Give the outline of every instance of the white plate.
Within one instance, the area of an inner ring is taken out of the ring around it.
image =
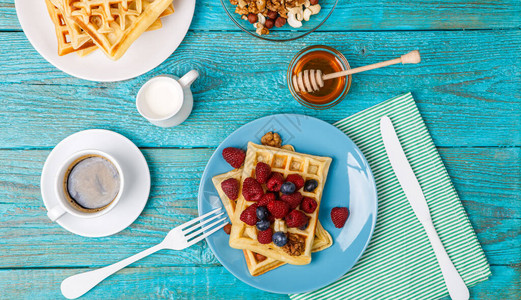
[[[83,79],[94,81],[120,81],[136,77],[149,71],[163,62],[176,50],[184,38],[189,28],[195,10],[195,0],[174,0],[175,12],[174,14],[161,19],[164,26],[160,29],[143,33],[132,45],[121,59],[113,61],[105,56],[99,49],[84,58],[73,53],[63,56],[57,56],[57,42],[54,27],[48,14],[44,0],[15,0],[16,9],[19,21],[28,39],[36,50],[49,62],[59,69],[73,76]]]
[[[145,206],[148,199],[150,188],[150,172],[146,161],[140,150],[127,138],[117,133],[107,130],[93,129],[76,133],[62,140],[49,154],[43,168],[41,178],[41,190],[43,201],[47,210],[58,204],[55,197],[54,180],[61,162],[74,153],[82,150],[91,149],[99,150],[107,153],[114,157],[120,164],[125,177],[125,188],[120,201],[111,211],[101,216],[93,218],[80,218],[67,214],[58,219],[57,223],[70,232],[87,237],[99,237],[112,235],[124,229],[134,222],[141,213]]]

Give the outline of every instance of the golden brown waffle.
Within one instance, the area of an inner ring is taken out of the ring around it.
[[[85,32],[76,24],[69,19],[70,14],[71,10],[67,4],[68,0],[50,0],[59,10],[62,15],[62,20],[61,25],[65,25],[67,28],[69,36],[69,41],[73,48],[76,49],[80,48],[84,43],[90,42],[90,44],[94,44],[93,43],[89,35]]]
[[[98,49],[96,45],[95,45],[92,47],[80,50],[76,50],[76,54],[81,57],[84,57],[90,54],[96,50],[97,49]]]
[[[58,7],[57,7],[49,0],[45,0],[49,14],[55,27],[55,31],[57,39],[58,45],[58,55],[62,56],[70,53],[78,51],[77,53],[81,55],[86,55],[94,50],[98,47],[91,41],[84,43],[75,49],[72,44],[72,38],[70,34],[70,30],[65,21],[63,14]]]
[[[82,29],[108,57],[115,60],[119,59],[136,39],[154,23],[167,8],[171,7],[172,0],[157,0],[153,1],[141,0],[62,0],[66,19],[71,21]]]
[[[171,5],[166,8],[156,21],[149,26],[146,31],[151,31],[156,30],[162,28],[162,25],[161,18],[168,16],[174,13],[174,7],[172,3]],[[146,0],[150,2],[152,0]]]
[[[97,47],[92,40],[80,27],[65,16],[68,12],[70,16],[70,10],[65,11],[64,8],[67,0],[45,0],[48,10],[50,16],[55,28],[58,44],[58,53],[60,56],[75,52],[81,57],[88,55],[97,49]],[[173,4],[170,4],[155,22],[151,24],[147,31],[155,30],[163,27],[160,18],[168,16],[175,12]],[[154,0],[146,0],[148,3]]]
[[[171,15],[175,12],[174,6],[172,2],[161,14],[159,17],[161,18],[164,17]],[[153,0],[148,0],[146,1],[150,2]]]
[[[249,272],[253,276],[258,276],[285,264],[284,262],[278,261],[271,258],[267,258],[263,260],[259,260],[256,256],[254,252],[247,250],[243,250]],[[227,212],[231,220],[235,211],[236,201],[229,199],[221,188],[221,184],[225,179],[234,178],[241,182],[241,180],[243,169],[239,168],[226,173],[218,175],[212,178],[213,183]],[[330,235],[322,226],[319,221],[318,221],[312,248],[312,252],[322,251],[332,245],[332,239]]]
[[[240,220],[241,213],[248,207],[255,203],[246,201],[242,195],[242,185],[232,222],[232,227],[230,235],[230,246],[234,248],[249,250],[263,255],[270,258],[291,264],[300,265],[304,265],[311,262],[311,251],[318,221],[318,215],[321,199],[329,168],[332,159],[328,157],[321,157],[289,151],[288,150],[259,145],[249,142],[245,160],[244,167],[241,179],[243,181],[248,177],[255,177],[255,165],[261,161],[270,165],[273,172],[279,172],[285,177],[290,174],[298,174],[302,176],[304,180],[313,179],[317,180],[319,186],[312,192],[300,191],[303,196],[312,197],[318,204],[317,209],[311,214],[306,214],[309,218],[309,225],[304,231],[297,228],[287,228],[289,240],[293,236],[301,239],[303,244],[302,251],[295,252],[287,247],[277,247],[273,243],[267,244],[260,244],[256,238],[256,230],[255,226],[249,226]]]
[[[330,247],[333,243],[332,237],[331,236],[327,230],[321,225],[320,221],[317,220],[317,223],[315,231],[315,238],[313,242],[312,251],[313,252],[318,252],[326,249]]]

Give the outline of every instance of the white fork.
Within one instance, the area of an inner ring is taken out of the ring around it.
[[[226,217],[218,218],[224,214],[221,210],[221,207],[210,212],[177,227],[171,230],[161,243],[114,264],[95,270],[82,273],[68,277],[61,283],[61,291],[64,296],[69,299],[74,299],[80,297],[108,277],[116,272],[129,265],[151,254],[163,249],[181,250],[190,247],[223,227],[227,224]],[[219,219],[204,227],[202,225],[219,218]]]

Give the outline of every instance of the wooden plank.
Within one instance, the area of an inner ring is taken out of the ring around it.
[[[105,298],[130,299],[227,299],[289,299],[286,295],[267,293],[249,286],[237,279],[222,267],[215,266],[207,267],[168,267],[146,268],[126,268],[106,280],[85,295],[82,299],[98,299]],[[86,269],[73,269],[32,269],[0,270],[0,286],[2,286],[2,297],[8,299],[12,298],[21,299],[58,299],[62,297],[59,288],[61,281],[69,276],[85,271]],[[492,266],[492,275],[489,279],[470,288],[471,299],[519,299],[521,295],[521,286],[519,268],[515,266]]]
[[[134,224],[115,236],[91,239],[73,235],[47,219],[39,190],[40,173],[48,151],[0,151],[0,217],[0,268],[31,268],[105,266],[160,242],[170,228],[189,220],[197,215],[197,192],[201,175],[212,150],[208,149],[145,149],[144,153],[149,163],[152,176],[151,196],[144,211]],[[521,203],[520,166],[511,164],[521,155],[521,149],[517,148],[449,148],[440,150],[480,241],[491,264],[511,265],[521,263]],[[219,264],[204,242],[183,251],[162,251],[152,258],[141,261],[135,266],[166,266]]]
[[[0,148],[52,147],[65,137],[77,131],[90,128],[104,128],[117,131],[129,137],[141,147],[215,147],[228,135],[243,124],[263,116],[279,113],[299,113],[317,117],[329,122],[336,121],[401,93],[412,90],[437,146],[521,146],[521,88],[520,53],[517,48],[521,41],[521,31],[452,31],[447,32],[384,32],[318,33],[294,42],[269,44],[237,32],[190,32],[182,46],[164,63],[154,70],[139,78],[117,83],[96,83],[73,78],[56,69],[39,56],[21,33],[0,33],[5,50],[0,52],[1,67],[0,78]],[[385,60],[402,54],[414,48],[421,48],[424,62],[416,66],[394,66],[356,75],[350,92],[345,100],[333,109],[318,111],[305,108],[293,100],[286,86],[286,68],[293,55],[306,45],[321,44],[327,38],[328,44],[343,52],[354,67]],[[202,76],[194,84],[195,108],[190,118],[183,125],[169,129],[163,129],[152,126],[138,114],[134,104],[134,98],[139,88],[147,79],[159,74],[182,74],[192,68],[198,69]],[[229,40],[236,41],[235,47],[229,47]]]
[[[473,299],[517,299],[521,298],[521,277],[519,265],[515,265],[511,266],[491,266],[492,275],[487,281],[480,283],[470,289],[471,297]]]
[[[334,31],[351,30],[422,30],[445,29],[480,29],[503,28],[518,28],[521,22],[521,6],[519,1],[513,0],[483,0],[470,2],[465,0],[426,0],[406,3],[397,1],[374,0],[370,1],[356,0],[344,1],[340,0],[333,14],[320,30]],[[195,16],[191,28],[195,30],[239,30],[228,17],[222,7],[220,1],[212,0],[201,0],[197,2]],[[13,0],[0,0],[0,30],[19,30],[20,26],[17,20]]]
[[[206,267],[170,267],[148,268],[127,268],[109,278],[85,295],[82,299],[99,299],[103,298],[116,299],[264,299],[268,297],[272,299],[287,299],[287,295],[279,295],[267,293],[244,284],[221,266],[208,266]],[[2,286],[2,298],[32,299],[59,299],[63,297],[59,288],[61,281],[67,277],[87,269],[23,269],[21,270],[0,270],[0,286]],[[30,286],[26,283],[30,282]]]
[[[466,194],[463,198],[464,204],[473,205],[470,199],[487,199],[486,202],[482,203],[481,210],[483,214],[500,219],[521,218],[521,197],[519,192],[521,189],[521,166],[515,162],[521,161],[521,149],[517,148],[485,148],[465,149],[444,148],[438,149],[458,192]]]

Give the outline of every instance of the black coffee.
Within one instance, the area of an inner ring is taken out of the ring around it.
[[[104,209],[117,197],[120,187],[120,176],[116,167],[108,160],[101,156],[93,155],[89,155],[81,158],[71,165],[66,175],[64,184],[69,197],[67,197],[70,203],[79,210],[87,212],[96,212]]]

